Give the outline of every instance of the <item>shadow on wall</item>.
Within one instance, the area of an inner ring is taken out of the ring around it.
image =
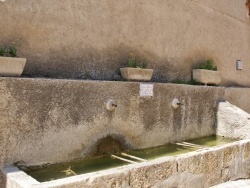
[[[148,68],[154,68],[154,73],[152,81],[161,82],[165,82],[170,81],[176,78],[184,79],[189,80],[190,76],[191,68],[187,62],[184,68],[183,64],[183,60],[177,59],[171,59],[161,58],[149,51],[141,50],[134,49],[130,47],[123,44],[119,44],[121,45],[110,47],[109,49],[100,51],[100,50],[89,48],[78,50],[80,52],[64,53],[64,50],[60,51],[55,50],[50,52],[46,59],[33,55],[32,57],[28,57],[25,69],[23,75],[27,77],[43,77],[62,78],[79,79],[102,80],[123,81],[119,68],[123,67],[127,67],[127,63],[130,52],[136,54],[136,58],[141,59],[146,58],[147,60]],[[70,48],[64,47],[62,49],[68,50]]]
[[[234,81],[232,81],[228,80],[226,83],[227,87],[233,87],[246,88],[250,88],[247,86],[245,86]]]
[[[116,134],[111,134],[106,136],[105,136],[96,140],[92,146],[93,147],[90,147],[92,151],[89,153],[92,153],[91,156],[97,156],[104,155],[108,154],[109,155],[121,152],[132,148],[132,146],[127,143],[125,136],[126,135]]]

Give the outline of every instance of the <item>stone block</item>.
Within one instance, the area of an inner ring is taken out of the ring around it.
[[[177,173],[177,164],[175,160],[166,160],[166,161],[158,163],[151,165],[145,165],[137,167],[138,168],[131,169],[130,174],[130,186],[134,188],[149,187],[151,187],[161,181],[165,180],[174,174]]]

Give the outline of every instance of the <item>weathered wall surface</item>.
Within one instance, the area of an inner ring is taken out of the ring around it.
[[[230,138],[241,139],[245,139],[250,138],[250,114],[231,104],[227,102],[221,102],[218,104],[216,133],[219,135],[222,135]]]
[[[169,81],[177,78],[189,80],[191,76],[191,70],[207,58],[213,58],[222,74],[222,85],[231,85],[250,86],[250,82],[248,78],[248,70],[250,70],[250,21],[246,18],[247,11],[245,5],[245,0],[224,0],[219,2],[215,0],[208,1],[204,0],[171,0],[165,1],[159,0],[151,1],[137,0],[133,1],[101,0],[84,1],[72,0],[65,0],[55,3],[49,0],[37,1],[22,1],[7,0],[0,4],[0,16],[3,23],[0,29],[0,44],[6,45],[13,41],[17,44],[19,56],[29,58],[24,74],[29,75],[70,78],[80,78],[114,80],[121,80],[119,68],[125,66],[128,55],[133,52],[140,57],[146,57],[150,68],[155,68],[154,81]],[[242,71],[235,71],[235,62],[239,58],[245,63]]]
[[[11,164],[18,161],[24,161],[31,164],[38,163],[55,162],[69,160],[90,155],[96,150],[97,145],[101,139],[109,135],[121,142],[123,148],[145,148],[188,139],[214,134],[216,130],[217,101],[225,99],[232,103],[231,99],[235,99],[230,95],[237,96],[241,96],[242,100],[247,101],[249,89],[195,86],[154,83],[154,97],[139,97],[139,91],[140,83],[132,82],[116,82],[94,81],[66,80],[31,79],[1,78],[0,81],[0,132],[1,164]],[[106,110],[105,106],[108,99],[114,99],[118,107],[112,112]],[[184,105],[176,109],[172,109],[171,102],[176,96]],[[239,107],[245,104],[240,101],[233,100],[233,104]]]
[[[242,101],[247,101],[249,89],[197,86],[156,83],[154,85],[154,96],[149,98],[139,97],[139,89],[140,83],[132,82],[117,82],[70,80],[31,79],[9,78],[0,78],[0,112],[1,116],[0,121],[0,167],[20,161],[30,164],[65,161],[90,155],[95,151],[97,142],[109,135],[123,143],[124,148],[143,148],[209,135],[216,133],[217,102],[225,99],[239,107],[247,107]],[[105,106],[108,99],[114,99],[118,106],[114,111],[110,112],[106,110]],[[184,105],[174,110],[171,106],[171,102],[176,96]],[[231,96],[241,96],[241,100],[236,100]],[[235,110],[231,113],[235,114]]]
[[[162,162],[158,165],[153,165],[145,166],[135,169],[131,170],[130,183],[131,187],[152,187],[156,188],[161,187],[168,187],[175,188],[173,187],[190,188],[194,187],[197,188],[206,188],[219,183],[232,180],[243,178],[249,178],[249,174],[250,170],[247,166],[250,164],[249,147],[249,139],[248,142],[246,141],[241,144],[236,144],[230,147],[219,147],[215,149],[210,149],[210,151],[205,151],[201,152],[191,153],[184,155],[177,156],[175,160],[171,161]]]
[[[210,135],[215,133],[216,113],[216,101],[222,97],[225,89],[217,87],[199,87],[183,85],[165,84],[154,84],[154,97],[148,98],[138,96],[140,83],[125,82],[108,82],[86,81],[62,80],[20,79],[0,79],[0,110],[1,118],[0,122],[1,150],[1,164],[11,164],[18,161],[23,161],[29,164],[65,161],[93,154],[100,139],[110,135],[121,142],[124,148],[145,148],[160,145],[167,143]],[[108,99],[114,99],[118,106],[115,110],[111,112],[106,110],[105,105]],[[174,110],[171,105],[172,100],[177,97],[184,105]]]

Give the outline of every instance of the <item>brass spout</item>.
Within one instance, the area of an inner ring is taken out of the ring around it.
[[[183,103],[177,102],[179,103],[175,103],[178,105],[185,105]]]

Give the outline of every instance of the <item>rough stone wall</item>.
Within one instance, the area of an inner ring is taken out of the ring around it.
[[[250,25],[244,0],[225,0],[221,1],[213,0],[209,1],[203,0],[170,0],[166,1],[158,0],[152,1],[136,0],[132,1],[102,0],[81,1],[77,0],[65,0],[55,3],[50,0],[36,1],[21,1],[7,0],[0,3],[0,16],[3,23],[0,29],[0,45],[7,45],[14,41],[18,49],[18,56],[29,58],[24,73],[25,75],[50,77],[73,78],[101,79],[108,80],[121,80],[119,68],[127,65],[126,61],[131,51],[141,58],[146,57],[150,68],[156,69],[152,80],[166,82],[175,79],[189,80],[191,76],[191,70],[207,58],[213,58],[218,68],[222,73],[222,85],[250,86],[247,72],[250,68]],[[243,71],[236,71],[234,62],[240,58],[244,63]]]
[[[135,82],[108,82],[65,80],[20,79],[10,78],[0,80],[0,113],[2,118],[0,119],[1,153],[1,165],[6,164],[12,164],[18,161],[23,161],[29,164],[65,161],[90,155],[96,150],[96,145],[100,139],[110,136],[120,141],[125,148],[144,148],[156,146],[171,142],[173,142],[210,135],[215,133],[216,113],[216,101],[222,97],[225,89],[217,87],[203,87],[182,85],[166,84],[154,84],[154,96],[149,98],[139,97],[139,88],[140,84]],[[106,110],[105,106],[108,99],[114,99],[118,107],[112,112]],[[184,105],[176,109],[172,109],[171,102],[176,96]]]
[[[231,138],[240,139],[245,139],[250,138],[250,114],[231,104],[227,102],[221,102],[218,104],[216,134],[224,136]]]
[[[122,145],[123,149],[134,148],[144,148],[156,146],[171,142],[173,142],[210,135],[216,133],[217,100],[234,99],[232,95],[236,95],[248,101],[248,94],[249,89],[230,88],[230,92],[226,92],[229,88],[180,85],[170,84],[154,84],[154,97],[139,97],[139,88],[140,84],[135,82],[115,82],[93,81],[67,80],[29,79],[3,78],[0,81],[0,136],[1,140],[0,145],[1,153],[0,158],[1,166],[19,161],[23,161],[29,164],[40,163],[65,161],[94,154],[100,140],[109,136],[119,141]],[[112,112],[106,110],[105,106],[108,99],[114,99],[118,107]],[[175,110],[171,106],[171,102],[176,96],[184,105]],[[242,101],[233,100],[237,106],[241,107]],[[234,120],[237,121],[238,114]]]
[[[28,164],[36,164],[50,162],[68,161],[72,159],[91,155],[96,148],[96,144],[101,139],[111,135],[123,144],[127,148],[143,148],[155,146],[171,142],[179,141],[214,134],[217,130],[216,124],[225,126],[219,123],[224,119],[216,120],[217,112],[217,102],[226,98],[233,101],[235,105],[244,106],[243,99],[248,100],[248,89],[180,85],[157,83],[154,84],[154,96],[147,98],[139,97],[139,87],[140,83],[134,82],[118,82],[71,80],[0,78],[0,112],[1,116],[0,121],[0,167],[19,161],[25,162]],[[233,115],[236,125],[240,113],[245,122],[250,121],[246,119],[246,113],[239,109],[233,108],[229,115]],[[104,108],[108,99],[114,99],[118,106],[114,111],[110,112]],[[175,110],[171,106],[171,102],[176,96],[184,105]],[[231,96],[241,96],[242,100],[236,100]],[[220,113],[228,107],[222,107]],[[229,124],[235,125],[231,121]],[[225,120],[229,120],[226,116]]]
[[[204,152],[202,154],[192,155],[192,154],[185,156],[187,157],[180,156],[176,159],[178,168],[177,171],[178,173],[171,176],[165,180],[158,183],[156,187],[171,187],[190,188],[194,187],[194,185],[198,188],[204,188],[221,183],[222,182],[244,178],[249,178],[249,164],[250,160],[249,153],[249,142],[245,144],[232,146],[234,147],[217,148],[212,151]]]

